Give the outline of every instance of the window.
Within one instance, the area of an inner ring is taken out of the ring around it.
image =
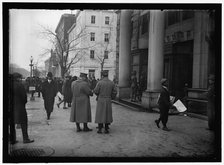
[[[182,20],[184,20],[192,18],[194,15],[194,11],[183,11]]]
[[[109,17],[105,17],[105,24],[108,25],[109,25]]]
[[[105,33],[104,40],[105,42],[109,42],[109,34],[107,33]]]
[[[95,33],[91,32],[93,33],[89,33],[91,34],[90,39],[90,41],[95,41]]]
[[[171,11],[169,12],[168,13],[168,26],[176,23],[180,22],[180,12],[176,11]]]
[[[104,51],[104,59],[108,59],[108,51]]]
[[[95,24],[95,16],[93,14],[91,17],[91,24]]]
[[[94,59],[94,50],[90,50],[90,58],[93,59]]]
[[[147,14],[144,14],[141,19],[142,20],[141,25],[142,26],[141,30],[141,34],[144,34],[148,32],[148,21]]]

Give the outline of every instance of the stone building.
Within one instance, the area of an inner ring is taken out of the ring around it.
[[[58,41],[54,51],[55,55],[56,55],[56,59],[55,60],[57,61],[53,67],[54,67],[56,77],[63,77],[66,73],[65,68],[60,67],[65,65],[60,64],[66,61],[61,60],[64,58],[61,56],[66,56],[67,47],[68,41],[68,31],[75,22],[76,18],[75,14],[63,14],[61,17],[59,22],[56,28],[55,32],[57,36],[57,39]]]
[[[117,49],[119,52],[119,62],[118,66],[119,74],[119,81],[118,85],[119,89],[118,97],[121,99],[130,97],[130,73],[133,71],[137,71],[138,82],[141,74],[145,76],[145,80],[147,85],[142,97],[141,105],[146,108],[151,108],[156,107],[156,102],[160,88],[161,88],[160,83],[161,78],[164,77],[169,80],[169,88],[171,92],[176,98],[183,99],[184,95],[184,88],[187,83],[188,87],[189,88],[193,89],[192,95],[199,98],[199,91],[207,88],[208,84],[208,75],[215,72],[215,58],[214,51],[210,49],[209,44],[206,40],[214,31],[214,19],[210,16],[208,11],[202,10],[149,10],[121,10],[117,11],[119,23],[118,21],[119,42],[117,45]]]
[[[74,47],[75,51],[71,52],[70,58],[76,57],[76,61],[74,65],[70,68],[70,74],[74,76],[74,75],[79,76],[80,72],[84,72],[88,73],[90,77],[94,76],[96,79],[100,79],[102,70],[107,70],[109,75],[109,79],[112,80],[115,74],[116,52],[116,34],[117,16],[115,12],[111,10],[82,10],[77,12],[76,17],[76,23],[69,29],[68,34],[69,38],[69,42],[76,41],[72,43]]]

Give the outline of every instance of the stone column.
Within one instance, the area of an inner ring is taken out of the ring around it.
[[[129,85],[130,75],[130,67],[131,49],[131,11],[127,10],[121,10],[120,23],[120,29],[119,48],[119,71],[118,90],[118,95],[119,99],[124,98],[129,98],[130,96],[130,89]]]
[[[164,55],[164,48],[163,50],[164,42],[164,33],[165,29],[164,22],[164,11],[157,10],[153,10],[151,11],[150,12],[149,31],[149,35],[148,56],[148,63],[147,84],[147,89],[144,93],[143,91],[142,102],[142,106],[145,108],[153,109],[152,108],[156,107],[156,103],[159,92],[161,88],[160,80],[162,79],[163,75]]]
[[[208,68],[208,62],[209,64],[208,58],[209,50],[209,46],[205,39],[207,34],[208,34],[208,22],[209,18],[205,11],[197,11],[195,12],[194,25],[194,41],[193,60],[193,69],[192,88],[207,88],[207,84]]]

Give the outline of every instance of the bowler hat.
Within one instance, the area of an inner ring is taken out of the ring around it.
[[[47,77],[51,77],[52,79],[53,76],[51,72],[48,72]]]

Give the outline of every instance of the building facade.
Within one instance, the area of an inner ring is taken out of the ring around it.
[[[138,80],[139,82],[142,75],[146,85],[142,96],[141,103],[143,107],[148,108],[156,107],[156,101],[161,87],[160,82],[161,78],[166,77],[169,81],[169,88],[172,94],[177,98],[182,99],[185,95],[184,91],[186,84],[188,88],[199,89],[206,89],[208,86],[208,74],[214,74],[215,66],[215,57],[214,52],[209,48],[209,44],[206,40],[214,30],[214,21],[210,16],[208,11],[202,10],[195,11],[193,10],[162,10],[122,10],[117,11],[119,28],[119,43],[117,46],[117,50],[119,50],[119,63],[118,67],[119,73],[119,92],[118,96],[120,99],[130,97],[130,82],[129,82],[132,71],[136,71]],[[196,91],[193,95],[198,95]]]
[[[76,18],[75,14],[63,14],[60,19],[55,31],[57,38],[57,43],[54,50],[54,54],[55,54],[56,58],[55,60],[57,61],[54,66],[55,74],[56,77],[63,77],[67,72],[69,75],[69,71],[67,71],[65,66],[67,62],[66,58],[66,52],[69,51],[68,46],[68,31],[75,22]]]
[[[107,70],[109,75],[109,79],[112,80],[115,74],[116,54],[116,34],[117,16],[114,11],[106,10],[81,10],[76,15],[76,23],[72,26],[68,32],[69,42],[73,41],[74,51],[70,55],[71,59],[75,57],[76,63],[72,66],[70,70],[70,74],[74,76],[74,75],[79,76],[80,72],[88,73],[89,77],[93,77],[93,76],[97,79],[101,78],[101,70]]]

